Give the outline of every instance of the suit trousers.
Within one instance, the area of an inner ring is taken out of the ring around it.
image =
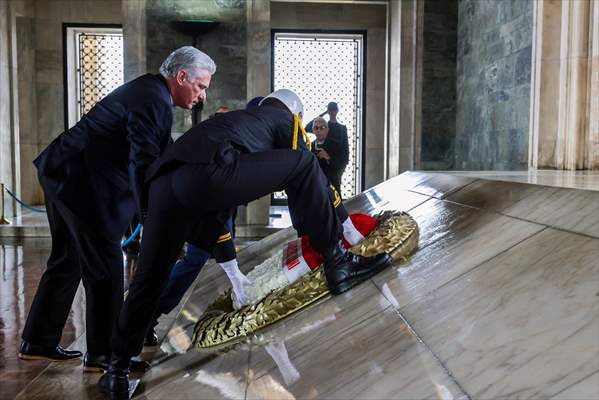
[[[59,200],[46,191],[46,206],[52,239],[52,247],[46,270],[40,280],[36,294],[32,303],[22,336],[24,340],[34,344],[52,347],[58,345],[80,280],[83,281],[86,297],[86,328],[87,350],[91,355],[103,355],[110,354],[110,337],[123,301],[123,260],[119,240],[111,241],[96,233],[82,222]],[[40,178],[43,187],[45,182]]]
[[[211,252],[208,247],[195,245],[188,242],[185,256],[176,262],[172,269],[165,289],[162,293],[156,318],[163,314],[168,314],[178,305],[186,292],[193,283],[199,274],[202,268],[211,256]],[[232,220],[230,217],[226,223],[228,230],[232,231]],[[213,252],[218,261],[229,261],[227,260],[219,260],[216,248]]]
[[[155,318],[157,318],[162,314],[168,314],[178,305],[186,292],[193,283],[210,257],[211,253],[188,242],[185,256],[176,262],[172,269],[166,286],[160,297],[159,308]]]
[[[138,267],[112,337],[112,349],[116,359],[125,360],[141,351],[144,338],[159,304],[160,298],[180,248],[201,221],[202,215],[232,208],[240,204],[244,204],[276,191],[285,190],[299,212],[306,216],[304,229],[310,236],[315,247],[322,252],[331,249],[341,237],[342,228],[329,197],[327,181],[314,156],[306,151],[296,151],[284,149],[238,155],[236,159],[227,164],[183,164],[156,178],[150,185],[148,214],[144,226],[144,233]]]

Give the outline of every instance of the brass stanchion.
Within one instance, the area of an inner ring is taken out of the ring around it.
[[[0,225],[6,225],[11,223],[10,221],[5,218],[4,196],[5,192],[5,188],[3,183],[0,183]]]

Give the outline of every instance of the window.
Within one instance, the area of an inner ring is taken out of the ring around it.
[[[293,90],[302,98],[304,105],[304,125],[325,111],[328,103],[335,100],[339,106],[338,121],[347,126],[350,153],[349,162],[343,176],[341,188],[343,198],[350,198],[361,191],[362,156],[363,84],[363,48],[364,34],[292,32],[275,32],[273,43],[273,89],[288,88]],[[285,193],[277,193],[274,200],[286,197]]]
[[[71,127],[100,100],[116,88],[124,83],[123,39],[122,28],[106,27],[67,26],[65,33],[66,64],[67,112],[68,127]]]

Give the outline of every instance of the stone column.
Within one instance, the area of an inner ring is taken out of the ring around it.
[[[401,25],[401,2],[391,1],[388,6],[388,14],[387,18],[388,24],[388,58],[387,85],[388,99],[386,107],[387,115],[385,150],[385,170],[384,179],[389,179],[399,174],[399,138],[400,134],[399,130],[400,122],[400,61],[401,53],[400,49]]]
[[[123,27],[124,73],[124,80],[127,82],[147,72],[146,55],[146,0],[122,0]]]
[[[271,37],[270,14],[270,0],[247,0],[246,6],[247,18],[247,48],[247,101],[256,96],[263,96],[270,92],[271,86]]]
[[[597,4],[593,1],[577,1],[541,0],[534,3],[533,52],[529,166],[533,168],[553,168],[570,170],[583,169],[599,169],[599,135],[597,131],[596,112],[593,116],[593,107],[597,107],[597,72],[593,58],[593,51],[597,52]]]
[[[588,135],[586,139],[587,146],[586,159],[586,168],[594,170],[599,170],[599,4],[594,0],[591,5],[591,37],[590,72],[589,77],[590,83],[589,111],[590,117]]]
[[[16,57],[16,33],[15,10],[16,2],[7,0],[0,0],[0,83],[0,129],[0,181],[9,187],[15,194],[20,195],[20,160],[17,98]],[[10,218],[16,216],[16,204],[6,194],[4,203],[6,216]]]
[[[21,190],[20,197],[28,203],[36,205],[44,203],[44,196],[38,181],[37,172],[31,161],[39,154],[41,146],[39,135],[38,126],[43,126],[48,130],[47,121],[56,119],[56,117],[42,119],[38,117],[43,113],[38,109],[39,87],[43,86],[46,92],[48,88],[47,82],[58,82],[57,85],[62,85],[62,67],[56,65],[54,61],[62,59],[56,53],[47,51],[47,47],[40,51],[36,45],[37,37],[47,38],[50,34],[40,34],[42,24],[36,21],[35,12],[35,0],[20,0],[15,2],[18,6],[15,14],[16,40],[18,67],[16,71],[18,91],[17,99],[20,161],[20,184]],[[44,115],[49,116],[54,116],[59,113],[55,106]],[[57,97],[53,91],[51,97],[54,102],[62,104],[62,97]],[[38,72],[40,68],[43,72],[38,79]],[[48,59],[41,60],[41,54]],[[62,108],[58,117],[62,118]],[[43,103],[46,109],[48,103]]]
[[[420,26],[422,22],[422,3],[416,0],[406,0],[401,2],[391,1],[388,8],[389,28],[389,87],[387,149],[387,179],[403,172],[415,168],[420,160],[420,125],[421,105],[420,98],[421,92],[422,30]]]
[[[247,20],[247,51],[247,101],[256,96],[264,96],[270,92],[271,86],[271,38],[270,15],[270,0],[247,0],[246,4]],[[269,221],[270,195],[252,202],[246,207],[241,207],[236,222],[240,225],[268,225]]]

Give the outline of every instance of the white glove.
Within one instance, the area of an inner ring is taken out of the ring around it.
[[[233,291],[238,303],[245,305],[249,303],[249,298],[246,293],[246,288],[251,286],[251,282],[239,269],[238,264],[236,259],[228,261],[219,264],[223,269],[227,275],[231,282]]]

